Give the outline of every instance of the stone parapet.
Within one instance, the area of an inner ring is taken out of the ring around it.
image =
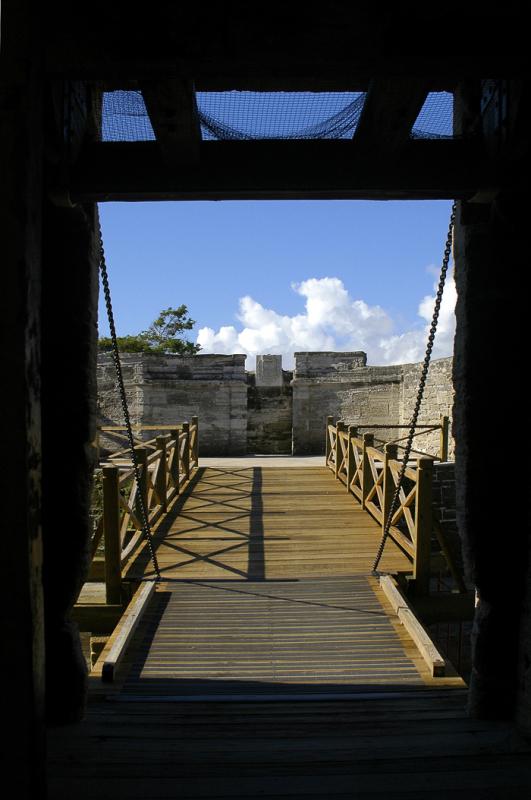
[[[305,378],[319,378],[334,377],[338,379],[344,378],[348,380],[349,374],[358,369],[366,367],[367,357],[366,353],[359,351],[349,352],[322,351],[318,352],[294,352],[295,362],[294,378],[297,380]]]
[[[257,374],[245,372],[245,355],[201,354],[193,356],[126,354],[121,357],[126,390],[132,422],[139,424],[173,424],[196,415],[200,417],[201,451],[204,455],[230,455],[250,453],[324,454],[324,429],[326,417],[331,416],[366,432],[371,425],[408,424],[414,407],[422,364],[368,366],[365,352],[350,352],[299,352],[295,354],[295,369],[293,373],[282,371],[280,355],[257,357]],[[452,379],[452,358],[434,360],[430,367],[419,423],[438,423],[442,414],[451,416],[453,400]],[[122,424],[122,412],[111,355],[102,354],[98,363],[98,383],[100,418],[103,424]],[[415,447],[429,453],[438,454],[440,437],[437,431],[415,440]],[[376,440],[390,440],[406,433],[396,429],[374,430]],[[450,459],[453,455],[453,441],[450,439]]]
[[[200,421],[200,452],[204,455],[241,455],[247,453],[247,392],[244,354],[223,355],[211,354],[188,356],[141,354],[124,354],[121,358],[127,397],[132,421],[136,423],[169,425],[185,421],[197,414]],[[123,424],[123,419],[111,355],[101,355],[98,361],[98,378],[100,417],[103,424]]]

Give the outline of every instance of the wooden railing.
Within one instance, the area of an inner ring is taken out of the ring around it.
[[[353,426],[346,427],[340,420],[334,425],[332,417],[328,417],[326,425],[326,465],[345,486],[361,505],[383,528],[388,518],[401,467],[396,443],[384,445],[383,449],[374,448],[374,434],[366,433],[360,436],[357,428]],[[406,469],[403,484],[399,494],[399,504],[392,517],[389,536],[411,560],[415,590],[419,594],[427,594],[429,590],[431,562],[431,542],[434,523],[432,504],[432,482],[434,457],[419,454]],[[441,426],[447,429],[447,423],[443,420]],[[429,426],[430,431],[439,426]]]
[[[139,438],[135,449],[141,480],[137,483],[132,463],[125,450],[114,453],[100,464],[102,487],[102,507],[101,516],[95,520],[95,528],[92,543],[92,559],[97,555],[103,536],[105,570],[106,602],[110,604],[120,603],[121,593],[122,569],[141,543],[143,537],[139,498],[141,492],[150,525],[154,525],[167,510],[169,506],[187,483],[198,464],[198,417],[192,417],[191,423],[184,422],[181,426],[136,426],[136,432],[140,434],[144,430],[168,430],[169,432],[144,442]],[[118,432],[126,429],[118,427],[105,427],[100,430]]]
[[[412,449],[411,452],[422,456],[426,455],[441,461],[447,461],[449,454],[449,435],[450,429],[448,416],[443,415],[438,423],[416,425],[413,437],[416,441],[420,437],[426,436],[432,433],[438,432],[439,445],[437,454],[428,453],[425,449],[419,450]],[[374,445],[383,447],[387,444],[396,444],[399,449],[404,447],[402,443],[406,441],[409,437],[410,425],[394,424],[370,424],[360,425],[355,428],[360,436],[362,431],[373,432],[374,440]],[[404,435],[400,435],[390,438],[390,432],[396,433],[400,431],[408,432]]]

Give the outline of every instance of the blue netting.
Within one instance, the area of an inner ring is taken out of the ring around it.
[[[411,134],[413,138],[423,138],[427,139],[442,138],[452,138],[453,134],[453,94],[449,92],[433,92],[429,93],[413,127]]]
[[[230,91],[226,92],[197,92],[197,102],[203,140],[318,139],[349,139],[353,137],[365,100],[365,93],[257,92]],[[107,141],[149,141],[155,138],[141,93],[137,91],[117,91],[103,94],[102,140]],[[448,138],[452,137],[453,101],[452,93],[430,93],[411,131],[412,138]]]
[[[222,139],[239,140],[264,139],[331,139],[352,138],[364,104],[365,94],[359,93],[264,92],[232,91],[228,92],[197,92],[197,101],[204,140]]]
[[[156,139],[154,134],[142,95],[139,91],[121,91],[106,92],[103,96],[102,119],[102,141],[147,141]]]

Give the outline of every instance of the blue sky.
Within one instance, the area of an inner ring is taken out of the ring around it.
[[[434,267],[439,268],[448,226],[451,201],[418,201],[374,202],[352,201],[278,201],[228,202],[116,203],[99,204],[118,334],[131,334],[146,329],[161,309],[185,303],[197,324],[190,337],[194,340],[200,329],[211,331],[200,335],[205,351],[266,352],[286,352],[291,349],[369,349],[371,363],[390,363],[397,360],[414,360],[422,345],[428,312],[426,299],[433,295]],[[453,332],[451,321],[446,318],[437,355],[450,355]],[[100,333],[105,336],[108,329],[100,297]]]

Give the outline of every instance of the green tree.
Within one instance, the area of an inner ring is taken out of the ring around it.
[[[188,316],[187,306],[183,304],[176,308],[169,308],[162,311],[147,330],[135,335],[131,335],[117,338],[119,350],[123,352],[141,352],[165,354],[194,355],[201,349],[200,345],[194,344],[181,336],[182,332],[193,328],[195,321]],[[101,337],[99,341],[99,349],[104,352],[112,349],[112,340],[108,337]]]

